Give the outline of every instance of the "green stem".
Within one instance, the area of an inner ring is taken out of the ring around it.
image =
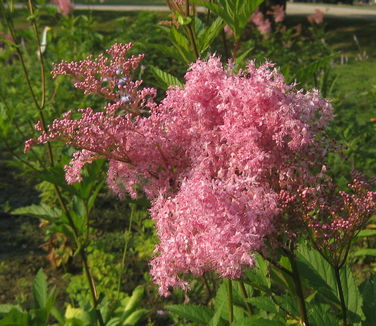
[[[342,313],[343,326],[347,326],[347,310],[344,298],[343,290],[340,277],[340,268],[336,266],[334,266],[335,276],[337,284],[339,294]]]
[[[241,280],[239,281],[240,289],[245,300],[245,304],[248,312],[250,316],[254,313],[252,311],[252,307],[251,305],[248,301],[249,297],[244,284],[243,280]]]
[[[224,30],[223,28],[221,33],[223,44],[225,56],[226,61],[228,60],[230,56],[227,42],[226,38],[226,34]]]
[[[55,191],[57,195],[58,199],[63,210],[74,233],[76,246],[79,248],[79,253],[83,263],[84,271],[88,281],[91,296],[93,307],[96,313],[100,326],[105,326],[100,310],[97,308],[98,304],[98,296],[95,281],[90,268],[86,252],[85,247],[81,247],[79,239],[79,233],[74,223],[73,219],[65,202],[61,192],[59,188],[54,184]]]
[[[291,252],[287,254],[291,265],[293,275],[292,277],[294,282],[296,295],[298,300],[300,314],[305,326],[309,326],[309,322],[308,317],[303,291],[302,285],[298,268],[294,253]]]
[[[228,293],[228,303],[229,317],[229,321],[230,325],[232,323],[234,319],[233,302],[232,282],[230,279],[227,279],[228,285],[228,289],[227,287]]]
[[[121,263],[119,276],[117,290],[117,296],[119,299],[120,289],[121,285],[122,275],[125,265],[126,256],[128,248],[129,240],[131,232],[132,223],[133,219],[133,211],[131,211],[128,229],[127,232],[125,232],[124,237],[124,245],[122,258]],[[126,233],[127,233],[128,237],[126,237]]]
[[[234,41],[233,50],[232,61],[235,62],[239,48],[239,40],[235,39]]]

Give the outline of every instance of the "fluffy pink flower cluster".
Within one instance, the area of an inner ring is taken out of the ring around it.
[[[136,196],[136,185],[141,185],[146,194],[152,201],[151,216],[155,220],[160,241],[155,251],[156,256],[151,263],[151,273],[162,295],[168,295],[170,287],[179,286],[185,289],[189,286],[179,275],[186,273],[200,275],[209,270],[214,270],[222,276],[234,279],[240,277],[243,267],[253,265],[252,251],[262,249],[265,236],[275,231],[274,222],[281,215],[280,192],[292,192],[317,178],[311,172],[312,167],[321,166],[325,150],[318,141],[318,137],[332,116],[331,105],[314,91],[305,93],[285,83],[282,75],[269,63],[258,67],[251,61],[246,70],[234,73],[231,66],[225,69],[217,57],[195,62],[185,76],[186,82],[184,88],[170,87],[164,100],[158,106],[152,102],[154,91],[149,89],[138,90],[141,82],[131,82],[131,75],[141,57],[124,58],[131,45],[114,45],[108,52],[112,59],[102,56],[77,63],[63,63],[54,68],[54,74],[70,74],[76,79],[76,86],[92,93],[97,93],[113,101],[103,112],[95,112],[91,109],[81,110],[82,116],[78,121],[69,112],[60,120],[55,120],[47,132],[42,134],[37,141],[62,140],[80,149],[67,169],[67,182],[80,181],[79,172],[83,165],[99,157],[109,158],[108,184],[119,195],[129,194]],[[130,100],[125,102],[120,99],[125,93],[130,94]],[[120,78],[126,78],[124,85],[119,85]],[[145,107],[149,110],[147,115],[141,114]]]

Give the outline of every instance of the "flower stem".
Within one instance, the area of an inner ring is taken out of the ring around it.
[[[229,321],[230,325],[232,323],[234,318],[233,303],[233,298],[232,285],[232,281],[229,279],[227,279],[228,286],[227,291],[228,289],[228,303],[229,317]]]
[[[344,298],[343,290],[340,277],[340,269],[338,266],[334,266],[335,276],[337,284],[339,294],[342,313],[343,326],[347,326],[347,310]]]
[[[291,252],[289,252],[288,255],[292,270],[292,277],[294,282],[296,295],[298,300],[300,314],[303,322],[305,326],[309,326],[309,322],[308,317],[303,291],[302,285],[298,268],[296,260],[294,254]]]
[[[253,313],[252,311],[252,307],[251,305],[247,300],[249,297],[247,292],[243,281],[241,280],[239,281],[240,289],[245,300],[244,299],[246,307],[249,314],[250,315],[254,314]]]

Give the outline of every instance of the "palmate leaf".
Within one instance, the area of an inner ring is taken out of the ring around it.
[[[210,308],[203,306],[187,304],[188,305],[167,305],[165,308],[169,311],[176,314],[181,317],[186,319],[190,321],[205,325],[209,325],[208,324],[213,317],[214,313]]]

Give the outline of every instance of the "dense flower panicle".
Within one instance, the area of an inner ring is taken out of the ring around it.
[[[151,273],[162,295],[169,295],[169,286],[189,287],[178,275],[189,272],[199,276],[212,269],[224,277],[239,278],[243,267],[253,265],[252,251],[262,249],[265,236],[278,231],[274,226],[284,210],[280,193],[290,193],[308,186],[319,178],[312,170],[321,166],[327,150],[320,141],[321,134],[332,117],[332,110],[329,102],[321,98],[316,91],[304,93],[285,83],[282,75],[268,63],[258,67],[251,61],[246,70],[234,73],[231,66],[225,69],[217,57],[195,62],[185,76],[186,82],[184,88],[170,87],[163,101],[157,106],[152,100],[155,90],[139,90],[140,82],[131,81],[131,72],[139,62],[140,57],[124,58],[130,46],[115,45],[109,52],[113,58],[110,62],[103,56],[78,63],[64,63],[55,67],[54,74],[72,74],[77,80],[76,86],[104,96],[112,101],[103,112],[95,112],[91,109],[81,110],[82,117],[75,121],[69,112],[60,120],[55,120],[46,133],[42,133],[37,141],[62,140],[80,149],[67,168],[67,181],[80,181],[79,172],[83,165],[99,157],[109,158],[108,184],[120,197],[128,193],[135,197],[139,185],[152,201],[151,216],[156,222],[160,242],[151,265]],[[132,101],[125,104],[117,98],[124,89],[131,89]],[[117,69],[122,70],[120,78],[127,77],[125,83],[119,90]],[[102,88],[97,77],[106,78],[110,86]],[[146,117],[139,113],[146,107],[150,111]]]

